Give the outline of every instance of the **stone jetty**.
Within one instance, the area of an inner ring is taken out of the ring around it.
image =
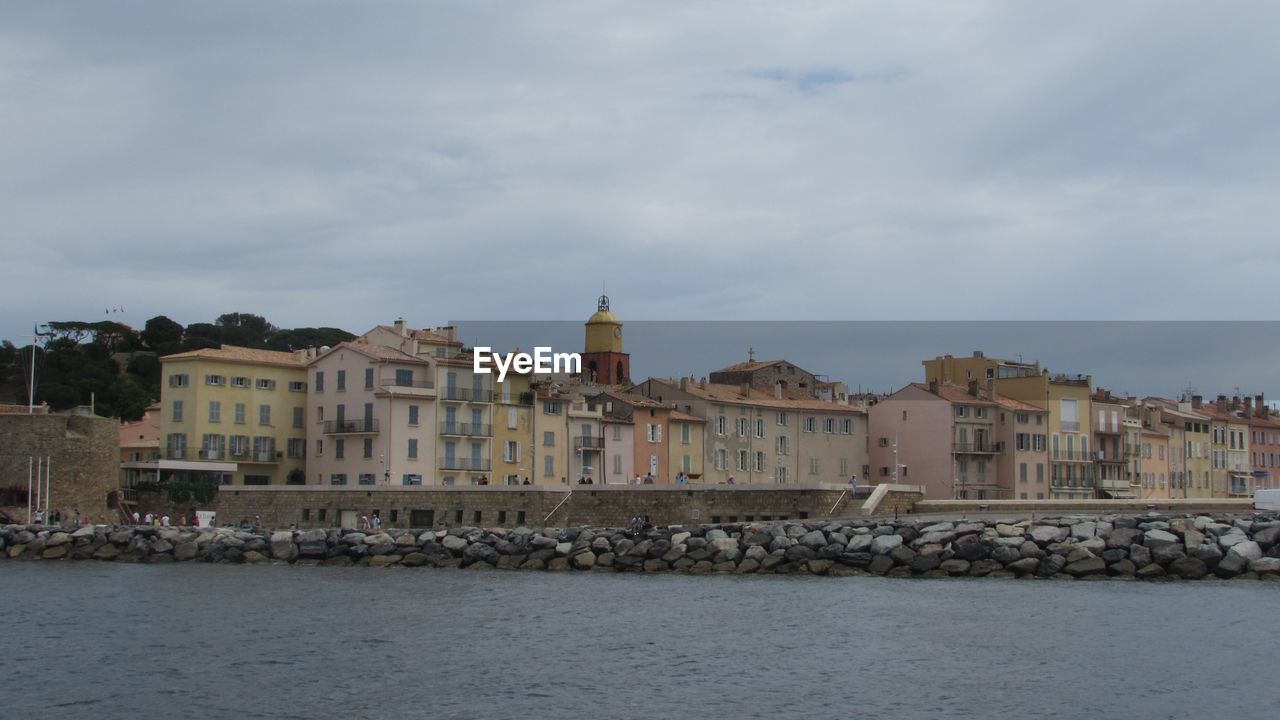
[[[1280,579],[1280,515],[1168,517],[1150,514],[1137,516],[1070,517],[995,521],[879,521],[868,519],[826,522],[788,522],[652,528],[640,531],[600,528],[491,529],[462,527],[440,530],[367,532],[333,529],[269,531],[111,526],[71,528],[11,525],[0,528],[0,556],[16,561],[73,559],[155,563],[178,562],[263,563],[306,565],[351,565],[614,572],[756,573],[842,576],[1055,578],[1062,579]]]

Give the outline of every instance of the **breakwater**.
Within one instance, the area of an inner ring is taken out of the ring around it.
[[[1280,579],[1280,518],[1274,515],[1169,517],[1145,516],[1070,517],[1012,521],[911,522],[889,523],[866,520],[825,523],[789,523],[653,528],[639,531],[596,528],[400,530],[373,533],[332,529],[275,531],[99,526],[65,529],[15,525],[0,527],[0,551],[8,559],[90,559],[123,562],[163,562],[284,563],[492,569],[847,575],[1072,578],[1235,578]]]

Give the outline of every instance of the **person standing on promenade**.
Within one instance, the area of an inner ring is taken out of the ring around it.
[[[153,514],[149,511],[144,517],[144,524],[148,526],[153,525],[153,518],[154,518]]]

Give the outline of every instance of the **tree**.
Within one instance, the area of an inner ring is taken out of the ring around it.
[[[324,327],[320,328],[307,328],[285,329],[279,330],[272,335],[268,348],[279,351],[292,351],[314,347],[333,346],[345,341],[354,339],[355,335],[337,328]]]
[[[266,348],[272,336],[278,329],[269,323],[264,317],[248,313],[241,313],[237,312],[224,314],[218,317],[215,323],[220,329],[222,342],[239,346],[258,348]]]
[[[147,320],[141,335],[141,341],[154,350],[158,350],[162,344],[171,343],[179,343],[183,339],[184,327],[166,316],[160,315]]]
[[[217,347],[222,341],[222,332],[219,326],[208,323],[194,323],[186,327],[184,334],[183,342],[185,349],[190,350],[212,347]]]

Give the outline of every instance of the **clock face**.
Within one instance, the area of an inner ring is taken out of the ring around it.
[[[613,332],[614,336],[620,338],[622,334],[622,330],[621,327],[615,327]]]

